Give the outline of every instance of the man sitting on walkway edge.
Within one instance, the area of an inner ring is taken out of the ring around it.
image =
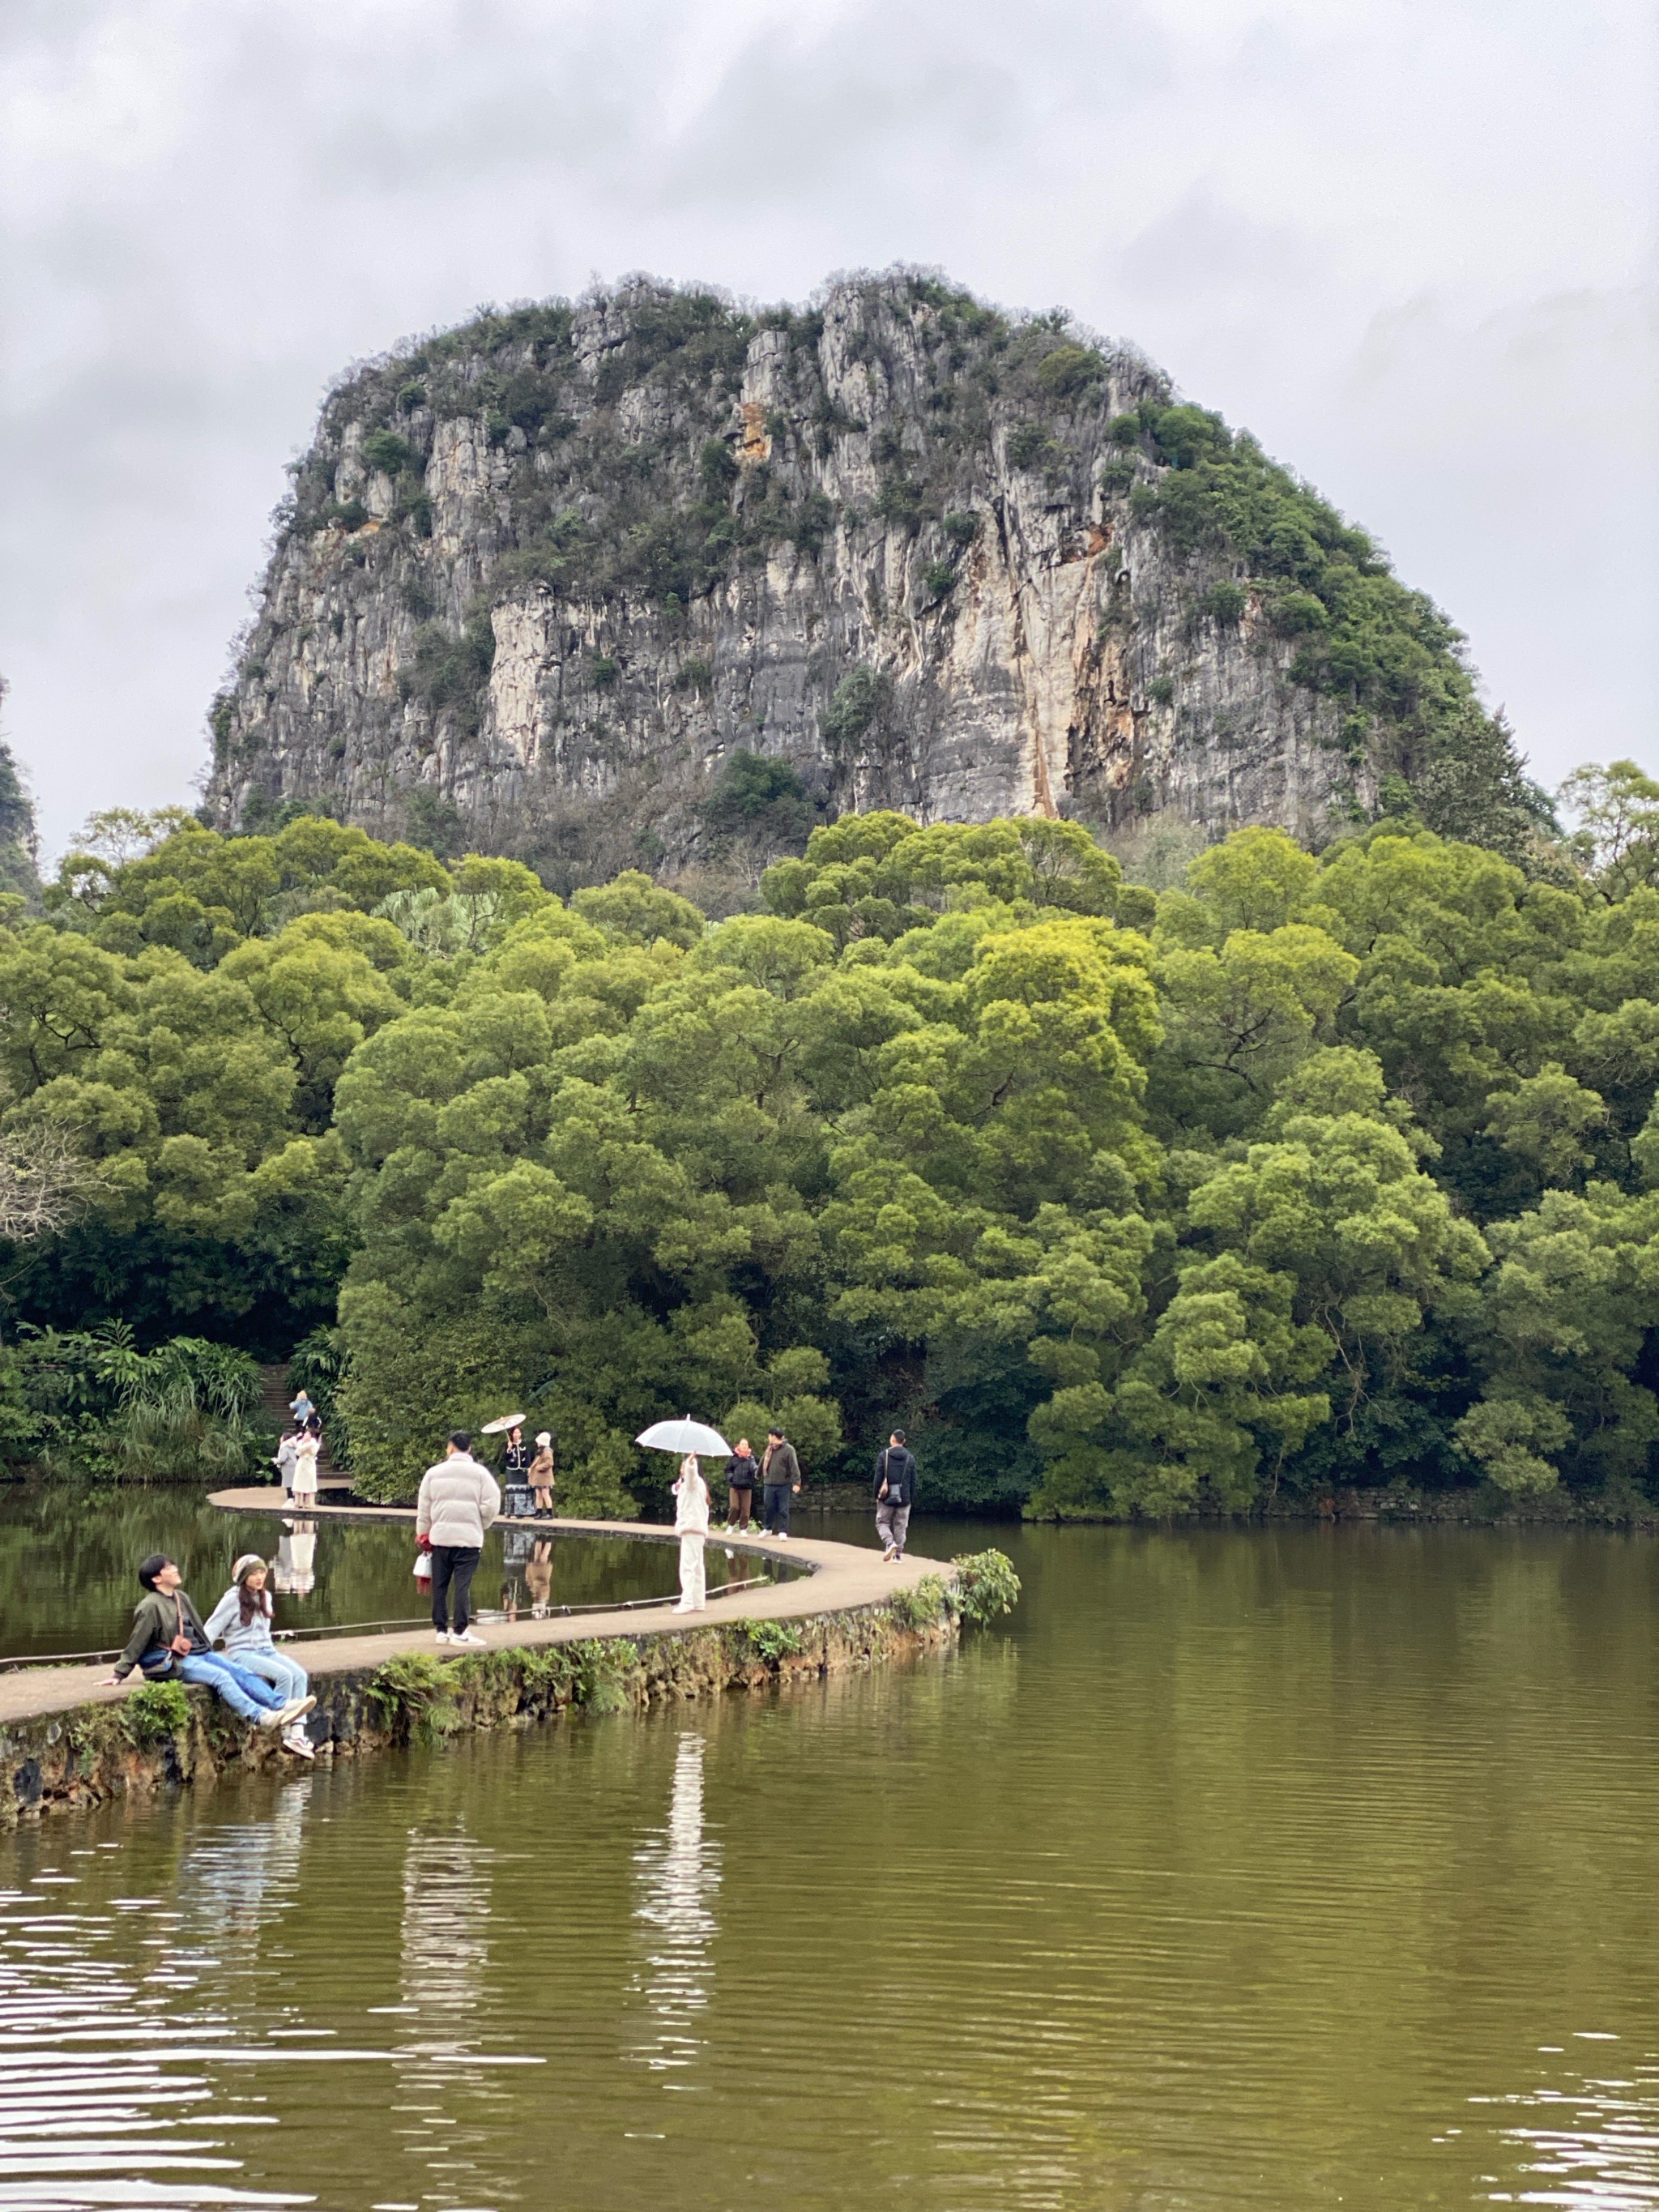
[[[177,1565],[163,1554],[152,1554],[140,1564],[137,1578],[145,1593],[135,1612],[132,1633],[106,1684],[123,1684],[137,1666],[147,1680],[178,1680],[208,1687],[241,1717],[267,1729],[290,1726],[315,1706],[314,1696],[286,1699],[266,1682],[212,1650],[197,1609],[181,1587],[182,1575]]]
[[[890,1562],[902,1557],[915,1491],[916,1462],[907,1448],[905,1431],[897,1428],[891,1432],[889,1446],[879,1454],[876,1467],[877,1529],[884,1545],[884,1559]]]

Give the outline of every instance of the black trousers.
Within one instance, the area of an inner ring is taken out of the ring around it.
[[[768,1482],[763,1486],[764,1525],[767,1533],[788,1534],[792,1488],[787,1483],[777,1484]]]
[[[456,1632],[465,1632],[469,1624],[469,1595],[481,1555],[480,1547],[434,1545],[431,1547],[432,1573],[432,1617],[435,1628],[442,1632],[450,1626],[447,1613],[453,1586],[454,1614],[453,1626]]]

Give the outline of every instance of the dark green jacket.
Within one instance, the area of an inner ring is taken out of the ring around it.
[[[185,1630],[192,1638],[192,1650],[203,1652],[211,1650],[200,1618],[188,1595],[181,1592],[166,1594],[148,1590],[135,1611],[132,1632],[113,1672],[117,1679],[124,1679],[149,1651],[160,1645],[165,1650],[179,1630],[179,1603],[182,1601]],[[159,1677],[171,1669],[166,1666],[145,1670]]]
[[[774,1447],[769,1446],[762,1463],[763,1486],[795,1486],[801,1480],[798,1459],[793,1444],[783,1439]]]

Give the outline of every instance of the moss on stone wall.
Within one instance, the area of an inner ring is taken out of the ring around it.
[[[332,1758],[433,1743],[475,1730],[534,1725],[575,1710],[601,1715],[858,1669],[950,1644],[957,1638],[957,1616],[937,1577],[880,1606],[784,1622],[738,1620],[662,1637],[623,1638],[501,1648],[443,1661],[427,1652],[397,1652],[377,1667],[313,1676],[318,1704],[308,1729],[320,1756]],[[283,1764],[287,1757],[270,1733],[246,1729],[206,1690],[144,1685],[118,1703],[89,1704],[0,1728],[0,1830],[47,1812],[92,1807],[123,1796],[150,1794],[164,1785],[209,1786],[225,1771]]]

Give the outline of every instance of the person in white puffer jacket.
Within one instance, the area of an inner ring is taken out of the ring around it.
[[[422,1480],[417,1505],[416,1537],[428,1540],[432,1560],[432,1615],[438,1644],[482,1646],[485,1640],[470,1632],[469,1593],[481,1554],[484,1534],[500,1514],[502,1495],[491,1471],[472,1457],[471,1433],[459,1431],[450,1436],[445,1459],[429,1468]],[[454,1627],[449,1626],[449,1601],[453,1587]]]

